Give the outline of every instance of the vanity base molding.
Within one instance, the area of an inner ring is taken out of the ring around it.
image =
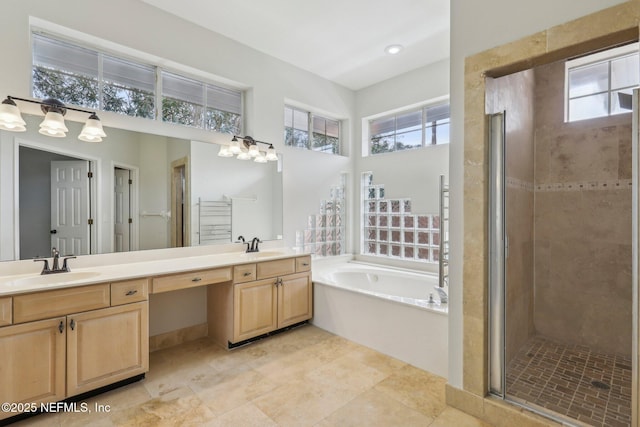
[[[67,398],[59,402],[68,403],[77,403],[98,395],[139,381],[145,379],[145,374],[140,374],[105,386],[77,395]],[[5,426],[19,421],[24,420],[43,413],[43,412],[39,410],[34,412],[21,413],[12,417],[0,420],[0,426]],[[93,411],[96,409],[89,406],[89,410]],[[51,402],[52,406],[56,404],[55,402]],[[42,404],[47,405],[47,402]],[[79,404],[77,408],[80,408]]]
[[[244,340],[236,343],[228,342],[228,348],[229,350],[233,349],[252,343],[256,341],[276,335],[299,327],[307,324],[310,322],[307,320],[303,321],[287,327],[263,334],[259,336]]]

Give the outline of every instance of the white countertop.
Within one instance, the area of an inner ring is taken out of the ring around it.
[[[214,268],[300,256],[309,254],[287,248],[281,248],[266,249],[261,252],[253,253],[238,252],[220,253],[192,256],[177,256],[154,260],[131,261],[124,263],[116,263],[104,265],[96,265],[80,268],[73,268],[73,260],[69,261],[71,272],[42,275],[38,273],[0,275],[0,296],[4,296],[32,292],[124,280]],[[131,257],[135,258],[136,253],[131,253]],[[42,264],[38,263],[40,269]]]

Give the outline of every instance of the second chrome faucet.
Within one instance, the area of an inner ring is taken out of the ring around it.
[[[49,264],[47,259],[41,258],[34,259],[34,263],[40,261],[44,262],[43,270],[41,271],[41,275],[57,273],[62,273],[70,271],[67,260],[70,259],[75,259],[76,257],[72,255],[63,257],[63,264],[61,269],[59,266],[59,252],[54,246],[52,249],[52,269],[49,268]]]
[[[254,237],[251,242],[246,242],[244,237],[241,234],[237,239],[236,243],[242,243],[246,245],[247,245],[246,253],[255,252],[259,252],[259,243],[263,243],[262,242],[258,237]]]

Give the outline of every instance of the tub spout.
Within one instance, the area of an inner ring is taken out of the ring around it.
[[[448,303],[448,296],[446,291],[442,288],[438,286],[435,286],[434,288],[437,292],[439,296],[440,302],[440,303],[444,304]]]

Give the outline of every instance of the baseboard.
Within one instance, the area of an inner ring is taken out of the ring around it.
[[[187,342],[195,340],[199,338],[206,337],[208,334],[208,323],[203,323],[201,324],[195,325],[157,335],[149,337],[149,351],[152,352],[175,346]]]

